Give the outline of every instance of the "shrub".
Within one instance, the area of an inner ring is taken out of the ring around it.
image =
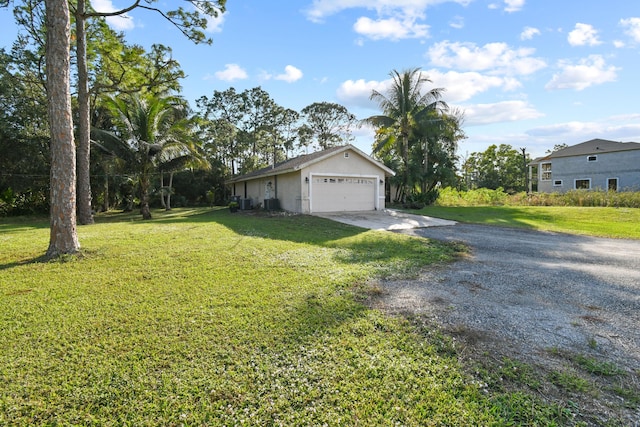
[[[510,197],[501,187],[495,190],[483,188],[465,191],[461,191],[448,187],[440,190],[439,196],[435,204],[442,206],[467,206],[490,205],[505,205]]]
[[[473,190],[463,191],[448,187],[441,190],[435,204],[441,206],[486,206],[490,205],[533,206],[567,206],[590,207],[615,207],[640,208],[640,191],[623,191],[619,192],[599,190],[572,190],[565,193],[530,193],[522,192],[511,195],[504,192],[502,188],[494,190],[483,188]]]

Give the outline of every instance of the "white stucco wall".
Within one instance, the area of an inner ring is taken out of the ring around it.
[[[280,208],[292,212],[310,214],[312,206],[309,195],[310,184],[309,180],[315,175],[353,177],[351,178],[364,177],[376,180],[376,193],[377,201],[375,205],[377,209],[384,209],[385,203],[384,183],[385,179],[385,170],[363,157],[355,151],[349,149],[299,170],[275,176],[261,177],[244,182],[233,183],[235,194],[241,197],[252,199],[254,208],[260,204],[264,208],[265,191],[269,182],[271,182],[271,197],[278,199]],[[348,153],[348,157],[345,157],[344,153]]]
[[[301,182],[303,182],[301,197],[302,212],[311,214],[314,209],[311,201],[309,192],[310,186],[306,179],[307,177],[311,180],[313,176],[341,176],[354,178],[363,177],[375,179],[378,184],[377,194],[378,200],[376,205],[378,209],[385,209],[385,192],[384,194],[385,171],[374,163],[352,150],[346,150],[345,152],[337,154],[329,158],[309,166],[301,170]],[[349,157],[344,157],[346,152]]]

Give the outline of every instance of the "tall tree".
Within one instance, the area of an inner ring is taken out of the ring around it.
[[[317,102],[309,105],[301,110],[301,115],[305,123],[300,131],[304,138],[310,138],[316,141],[318,145],[321,149],[326,149],[334,146],[347,144],[352,138],[351,132],[356,123],[356,119],[354,115],[349,112],[346,107],[339,104],[327,102]]]
[[[522,153],[507,144],[493,145],[489,146],[484,152],[476,152],[471,154],[463,166],[464,170],[471,178],[471,186],[477,188],[484,188],[495,189],[502,188],[508,192],[512,192],[523,191],[527,189],[526,178],[526,163],[530,160],[527,156],[527,162],[523,162]]]
[[[46,64],[48,107],[51,133],[51,183],[50,241],[46,256],[53,257],[77,252],[80,248],[76,225],[76,195],[75,150],[71,104],[70,81],[70,16],[67,0],[45,0],[47,37],[46,48]]]
[[[447,112],[432,111],[419,122],[416,131],[416,136],[420,142],[411,146],[412,180],[418,184],[422,195],[426,195],[439,184],[444,186],[457,184],[456,165],[457,158],[456,153],[459,141],[467,137],[461,127],[465,117],[462,110],[455,109]]]
[[[103,150],[125,160],[137,176],[140,198],[140,209],[143,219],[150,219],[151,215],[149,203],[152,174],[161,169],[170,172],[191,164],[204,163],[189,128],[190,122],[184,117],[185,103],[180,99],[173,97],[152,97],[144,98],[138,95],[127,97],[111,98],[107,104],[114,117],[115,131],[94,129],[93,134]]]
[[[35,87],[28,82],[29,77],[24,75],[20,65],[13,62],[18,60],[0,48],[0,199],[5,201],[4,214],[44,213],[49,211],[49,144],[50,138],[46,94],[38,83]],[[27,67],[28,73],[33,71]]]
[[[224,91],[215,91],[210,99],[204,95],[196,101],[199,109],[200,124],[209,148],[215,147],[217,154],[222,162],[229,167],[231,175],[237,174],[237,161],[244,148],[238,135],[239,131],[238,126],[244,115],[243,97],[232,87]]]
[[[392,82],[386,94],[373,90],[369,99],[378,102],[383,114],[370,117],[364,120],[377,130],[374,148],[374,153],[391,150],[395,150],[402,160],[403,165],[402,174],[402,192],[400,197],[403,202],[409,192],[411,187],[409,156],[410,142],[415,141],[414,134],[420,123],[425,121],[430,112],[436,112],[447,109],[447,105],[441,100],[443,89],[433,88],[427,91],[424,87],[431,82],[418,67],[401,72],[395,70],[391,71]]]
[[[75,9],[76,29],[76,43],[78,74],[78,97],[79,105],[78,134],[78,186],[80,191],[78,203],[80,223],[89,224],[93,222],[91,211],[90,161],[90,107],[86,49],[86,21],[92,17],[121,16],[138,8],[155,12],[160,14],[176,27],[188,38],[196,43],[204,42],[209,44],[213,41],[205,36],[204,31],[208,24],[206,17],[216,17],[225,11],[226,0],[214,0],[210,1],[196,0],[186,0],[194,9],[188,10],[182,7],[168,11],[151,5],[158,0],[136,0],[126,8],[110,12],[97,12],[87,7],[88,0],[77,0]]]

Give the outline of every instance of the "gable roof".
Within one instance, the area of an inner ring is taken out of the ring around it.
[[[246,181],[257,178],[273,176],[296,171],[346,151],[351,150],[358,154],[362,157],[384,170],[387,175],[393,176],[396,173],[380,162],[367,155],[352,145],[348,145],[332,147],[324,150],[300,156],[280,162],[274,165],[239,176],[226,181],[227,184],[232,183]]]
[[[636,150],[640,150],[640,143],[632,142],[622,142],[600,139],[592,139],[592,140],[558,150],[546,156],[535,159],[530,163],[535,163],[544,160],[549,160],[555,158],[577,156],[614,152]]]

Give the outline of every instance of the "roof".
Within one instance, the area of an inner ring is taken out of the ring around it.
[[[640,150],[640,143],[632,142],[620,142],[601,139],[594,139],[589,141],[588,141],[556,151],[546,156],[534,159],[531,163],[535,163],[546,160],[550,160],[554,158],[578,156],[605,153],[625,151],[636,150]]]
[[[232,183],[246,181],[258,178],[279,175],[286,173],[294,172],[348,150],[351,150],[373,163],[385,171],[387,175],[395,176],[395,172],[376,160],[367,155],[355,147],[350,145],[332,147],[324,150],[300,156],[280,162],[274,165],[258,170],[230,179],[225,183]]]

